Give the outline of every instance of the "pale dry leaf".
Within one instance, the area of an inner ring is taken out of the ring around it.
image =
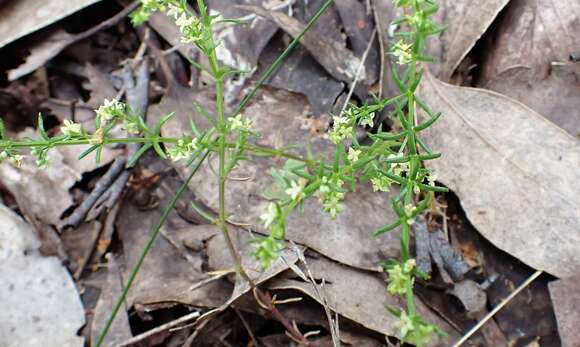
[[[353,53],[340,42],[328,37],[320,37],[309,31],[301,40],[301,44],[308,49],[310,53],[321,65],[330,74],[338,80],[350,83],[354,79],[360,63],[360,59],[356,57]],[[269,11],[257,6],[239,6],[239,7],[263,17],[275,23],[292,37],[296,38],[305,27],[305,25],[296,19],[281,12]],[[365,81],[367,74],[364,68],[359,77],[359,81]]]
[[[47,34],[42,36],[37,43],[30,48],[30,54],[26,58],[24,63],[15,68],[8,71],[8,81],[14,81],[34,71],[59,54],[62,50],[73,42],[75,36],[61,29],[54,29]]]
[[[0,306],[0,345],[7,347],[34,346],[48,346],[79,347],[84,346],[84,339],[76,334],[85,323],[85,312],[74,282],[57,257],[43,257],[38,250],[40,243],[31,227],[16,214],[5,206],[0,205],[0,262]]]
[[[398,297],[390,295],[385,288],[385,281],[375,274],[351,268],[334,262],[323,257],[307,259],[309,269],[317,280],[325,280],[324,286],[320,289],[325,297],[331,310],[367,328],[385,335],[401,337],[395,324],[399,320],[387,311],[386,307],[404,308],[404,301]],[[430,342],[430,346],[447,346],[458,337],[457,332],[417,299],[417,311],[426,321],[436,325],[448,333],[447,337],[435,338]],[[268,282],[267,286],[272,289],[293,289],[303,292],[315,300],[320,301],[319,297],[311,284],[299,280],[287,278],[277,278]]]
[[[580,336],[578,333],[578,328],[580,325],[580,311],[577,309],[580,305],[580,276],[578,274],[570,278],[554,281],[548,284],[556,318],[558,322],[558,330],[562,343],[562,347],[574,347],[580,345]]]
[[[90,5],[100,1],[101,0],[69,0],[65,1],[53,0],[46,1],[40,0],[18,0],[16,1],[9,1],[7,4],[0,7],[0,38],[0,48],[18,39],[36,31],[72,14]]]
[[[334,221],[324,212],[316,198],[306,202],[303,216],[297,211],[288,219],[286,235],[288,239],[316,250],[335,260],[352,266],[377,271],[379,261],[399,255],[398,231],[393,232],[376,239],[372,238],[372,232],[378,228],[391,223],[396,218],[390,207],[390,195],[386,193],[374,193],[369,185],[363,184],[354,192],[346,194],[343,211]],[[309,145],[314,153],[327,154],[332,145],[324,134],[328,125],[328,118],[311,116],[306,99],[298,95],[284,91],[263,89],[244,112],[261,135],[257,141],[261,146],[278,147],[285,145],[299,145],[304,156],[304,148]],[[253,229],[264,233],[259,216],[266,211],[269,201],[262,195],[272,183],[272,178],[267,173],[270,167],[282,167],[283,160],[254,157],[249,161],[242,161],[232,173],[231,177],[245,177],[249,180],[228,180],[226,195],[226,207],[233,221],[252,225]],[[192,107],[186,108],[195,98],[199,100],[207,93],[199,92],[194,95],[181,94],[179,99],[169,97],[149,112],[156,118],[166,113],[177,105],[180,112],[163,129],[163,136],[181,136],[189,131],[188,113],[201,122],[203,118],[195,113]],[[217,156],[212,156],[193,179],[190,188],[205,205],[217,211],[219,194],[214,173],[217,166]],[[176,167],[182,176],[187,173],[179,163]],[[212,104],[204,104],[211,110]]]
[[[434,55],[437,59],[439,63],[431,66],[432,71],[436,72],[439,78],[445,81],[449,79],[459,64],[485,32],[501,10],[505,7],[509,0],[488,0],[484,2],[474,3],[469,0],[440,0],[440,9],[434,16],[435,20],[438,24],[446,26],[446,30],[438,37],[432,40],[428,52]]]
[[[576,1],[554,2],[550,0],[539,0],[537,1],[513,1],[506,9],[506,13],[498,24],[496,32],[492,35],[482,68],[481,78],[478,85],[516,99],[538,112],[574,136],[580,136],[580,86],[578,82],[580,77],[580,63],[569,62],[569,55],[580,48],[580,2]]]
[[[580,201],[574,187],[580,179],[580,142],[523,104],[491,91],[447,85],[437,80],[430,74],[426,74],[419,93],[431,108],[443,113],[441,120],[425,131],[424,137],[431,149],[444,153],[441,159],[427,162],[428,166],[438,172],[439,180],[458,195],[468,218],[481,234],[496,246],[535,268],[543,270],[560,277],[567,277],[576,273],[580,263]]]
[[[231,287],[219,281],[211,282],[194,290],[189,290],[193,285],[211,277],[202,270],[203,259],[206,253],[199,247],[187,257],[173,244],[174,240],[186,241],[191,245],[195,243],[201,245],[207,240],[215,236],[215,230],[210,228],[196,227],[185,229],[174,229],[168,224],[162,231],[165,235],[160,235],[146,258],[127,298],[129,307],[135,304],[144,305],[168,304],[177,303],[212,308],[221,305],[230,295]],[[124,275],[125,280],[129,277],[151,235],[152,229],[161,217],[162,208],[167,206],[171,197],[165,192],[158,189],[159,203],[160,207],[148,210],[141,210],[131,203],[123,204],[116,223],[119,237],[123,243],[123,248],[127,266]]]
[[[0,180],[4,186],[15,198],[18,204],[34,217],[44,223],[59,226],[61,222],[60,218],[65,211],[73,205],[73,200],[68,190],[81,178],[81,174],[66,164],[64,157],[58,150],[52,150],[48,152],[49,164],[47,168],[38,168],[35,162],[35,158],[29,156],[25,157],[20,168],[16,167],[7,161],[0,164]]]

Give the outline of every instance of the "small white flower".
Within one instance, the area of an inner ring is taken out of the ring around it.
[[[402,311],[398,321],[395,324],[399,331],[401,337],[405,337],[409,332],[414,330],[414,325],[412,320],[411,320],[409,315],[404,311]]]
[[[120,102],[117,100],[111,100],[105,99],[103,105],[96,110],[97,116],[106,121],[108,121],[123,115],[125,110],[125,104]]]
[[[435,186],[435,183],[438,178],[436,173],[435,172],[431,172],[427,177],[427,179],[429,183],[430,186]]]
[[[72,122],[72,121],[68,119],[64,120],[64,125],[60,128],[62,133],[67,136],[73,136],[81,134],[82,129],[80,124]]]
[[[242,114],[238,114],[238,115],[234,117],[229,119],[231,125],[231,129],[235,131],[237,130],[240,131],[244,131],[248,132],[252,130],[252,122],[250,119],[244,118]]]
[[[414,223],[414,219],[413,214],[415,212],[416,208],[413,204],[408,204],[404,206],[405,215],[407,216],[407,223],[408,225],[412,225]]]
[[[337,116],[333,116],[333,126],[330,132],[329,131],[329,136],[332,142],[336,144],[340,143],[342,141],[352,134],[352,130],[353,128],[350,121],[347,117]]]
[[[2,151],[0,154],[0,163],[9,157],[8,153],[6,151]]]
[[[21,155],[15,154],[17,155],[14,155],[10,156],[10,160],[18,167],[21,167],[22,164],[22,160],[25,158]]]
[[[347,157],[349,161],[354,163],[355,162],[359,160],[359,156],[362,152],[361,150],[357,150],[350,147],[348,152],[348,156]]]
[[[398,58],[397,63],[397,64],[401,65],[405,65],[408,64],[413,61],[412,49],[412,45],[406,43],[402,40],[400,40],[393,46],[391,54]]]
[[[371,182],[373,186],[373,191],[375,192],[379,191],[384,192],[388,192],[393,181],[387,177],[385,176],[381,175],[376,177],[371,178]]]
[[[290,196],[293,200],[299,200],[302,196],[303,185],[294,181],[291,182],[291,187],[285,190],[285,193]]]
[[[260,219],[263,221],[264,227],[268,228],[274,221],[277,217],[278,215],[278,211],[275,203],[270,203],[268,206],[267,211],[260,216]]]

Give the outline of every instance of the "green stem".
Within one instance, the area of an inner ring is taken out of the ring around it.
[[[54,141],[6,141],[0,143],[0,148],[25,148],[55,146],[84,145],[89,144],[96,144],[89,139],[79,139],[75,140],[67,139],[62,140]],[[154,142],[171,143],[175,143],[179,140],[178,138],[164,137],[144,137],[142,138],[106,138],[103,140],[103,144],[118,144],[141,143],[150,143]]]
[[[139,271],[142,266],[145,259],[152,247],[170,213],[183,193],[187,190],[188,185],[203,163],[209,154],[209,151],[205,151],[194,168],[176,193],[169,204],[165,209],[160,219],[156,225],[131,274],[125,286],[121,295],[118,299],[108,320],[104,328],[98,338],[95,344],[95,347],[100,347],[102,344],[110,329],[115,318],[126,299],[128,292],[136,278]]]

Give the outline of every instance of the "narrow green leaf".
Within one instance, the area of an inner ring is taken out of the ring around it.
[[[49,141],[50,139],[45,130],[43,119],[41,113],[39,113],[38,116],[38,129],[41,136],[44,140]]]
[[[80,160],[84,158],[94,151],[98,149],[101,146],[99,145],[94,145],[89,148],[81,153],[78,158],[78,160]]]
[[[399,220],[396,221],[388,225],[374,231],[373,234],[374,237],[377,237],[385,233],[393,230],[401,224],[401,221]]]
[[[139,149],[129,160],[126,165],[126,168],[132,168],[138,161],[153,145],[151,143],[147,143],[142,146]]]

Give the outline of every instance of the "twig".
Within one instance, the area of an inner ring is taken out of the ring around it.
[[[126,157],[118,157],[113,163],[107,172],[100,178],[92,192],[89,195],[73,213],[63,221],[62,227],[71,226],[75,228],[83,222],[86,216],[89,211],[97,201],[100,196],[107,190],[124,169],[126,162]]]
[[[458,341],[452,347],[459,347],[464,343],[475,333],[489,320],[518,294],[529,285],[538,277],[544,272],[542,270],[538,270],[533,274],[523,283],[506,298],[491,311],[479,322],[472,328]]]
[[[354,79],[352,83],[348,94],[346,98],[340,113],[342,115],[346,109],[351,98],[353,94],[359,79],[362,72],[364,70],[365,62],[372,47],[373,42],[377,33],[377,28],[375,28],[372,34],[366,49],[362,56],[360,60],[361,60],[356,72]]]
[[[429,232],[427,228],[427,224],[424,216],[418,216],[412,226],[413,230],[414,230],[416,243],[415,244],[417,264],[417,268],[421,271],[427,274],[431,274],[432,268],[431,264],[430,251]]]
[[[199,317],[200,313],[196,311],[164,324],[132,338],[122,343],[115,346],[116,347],[123,347],[130,346],[147,339],[161,332],[169,330]]]
[[[252,341],[253,345],[253,346],[258,347],[260,346],[251,328],[246,320],[238,309],[234,308],[234,311],[240,319],[240,320],[245,328]]]

